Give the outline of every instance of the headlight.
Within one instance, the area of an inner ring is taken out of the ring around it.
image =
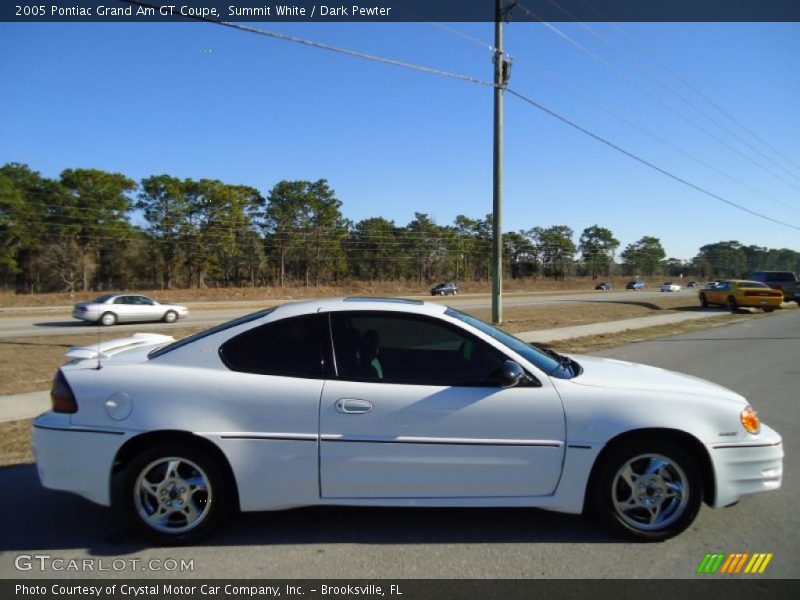
[[[741,422],[744,428],[751,434],[758,434],[760,430],[760,421],[756,412],[751,406],[747,406],[741,413],[740,416]]]

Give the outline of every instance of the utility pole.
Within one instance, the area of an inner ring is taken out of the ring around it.
[[[504,0],[496,0],[495,13],[494,101],[493,179],[493,233],[492,256],[493,271],[492,290],[492,323],[497,324],[502,324],[502,268],[503,264],[502,249],[502,160],[503,134],[503,89],[508,81],[510,63],[503,58],[503,40]]]

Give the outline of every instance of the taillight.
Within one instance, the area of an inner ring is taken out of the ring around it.
[[[75,413],[78,409],[77,403],[73,393],[60,369],[53,378],[51,393],[52,407],[53,412],[60,413]]]

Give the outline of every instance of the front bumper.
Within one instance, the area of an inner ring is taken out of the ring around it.
[[[47,412],[34,419],[32,437],[32,446],[40,481],[45,488],[75,493],[99,504],[107,506],[111,505],[111,477],[114,458],[120,448],[128,438],[129,434],[116,430],[78,427],[71,424],[69,415]]]
[[[718,507],[727,506],[739,500],[742,496],[754,493],[779,489],[782,481],[782,465],[784,453],[780,435],[770,428],[762,424],[761,433],[744,442],[725,444],[709,444],[708,448],[715,474],[716,491],[713,506]]]

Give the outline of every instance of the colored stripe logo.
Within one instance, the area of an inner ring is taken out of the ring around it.
[[[766,569],[773,556],[773,553],[706,553],[696,571],[699,574],[762,574]]]

